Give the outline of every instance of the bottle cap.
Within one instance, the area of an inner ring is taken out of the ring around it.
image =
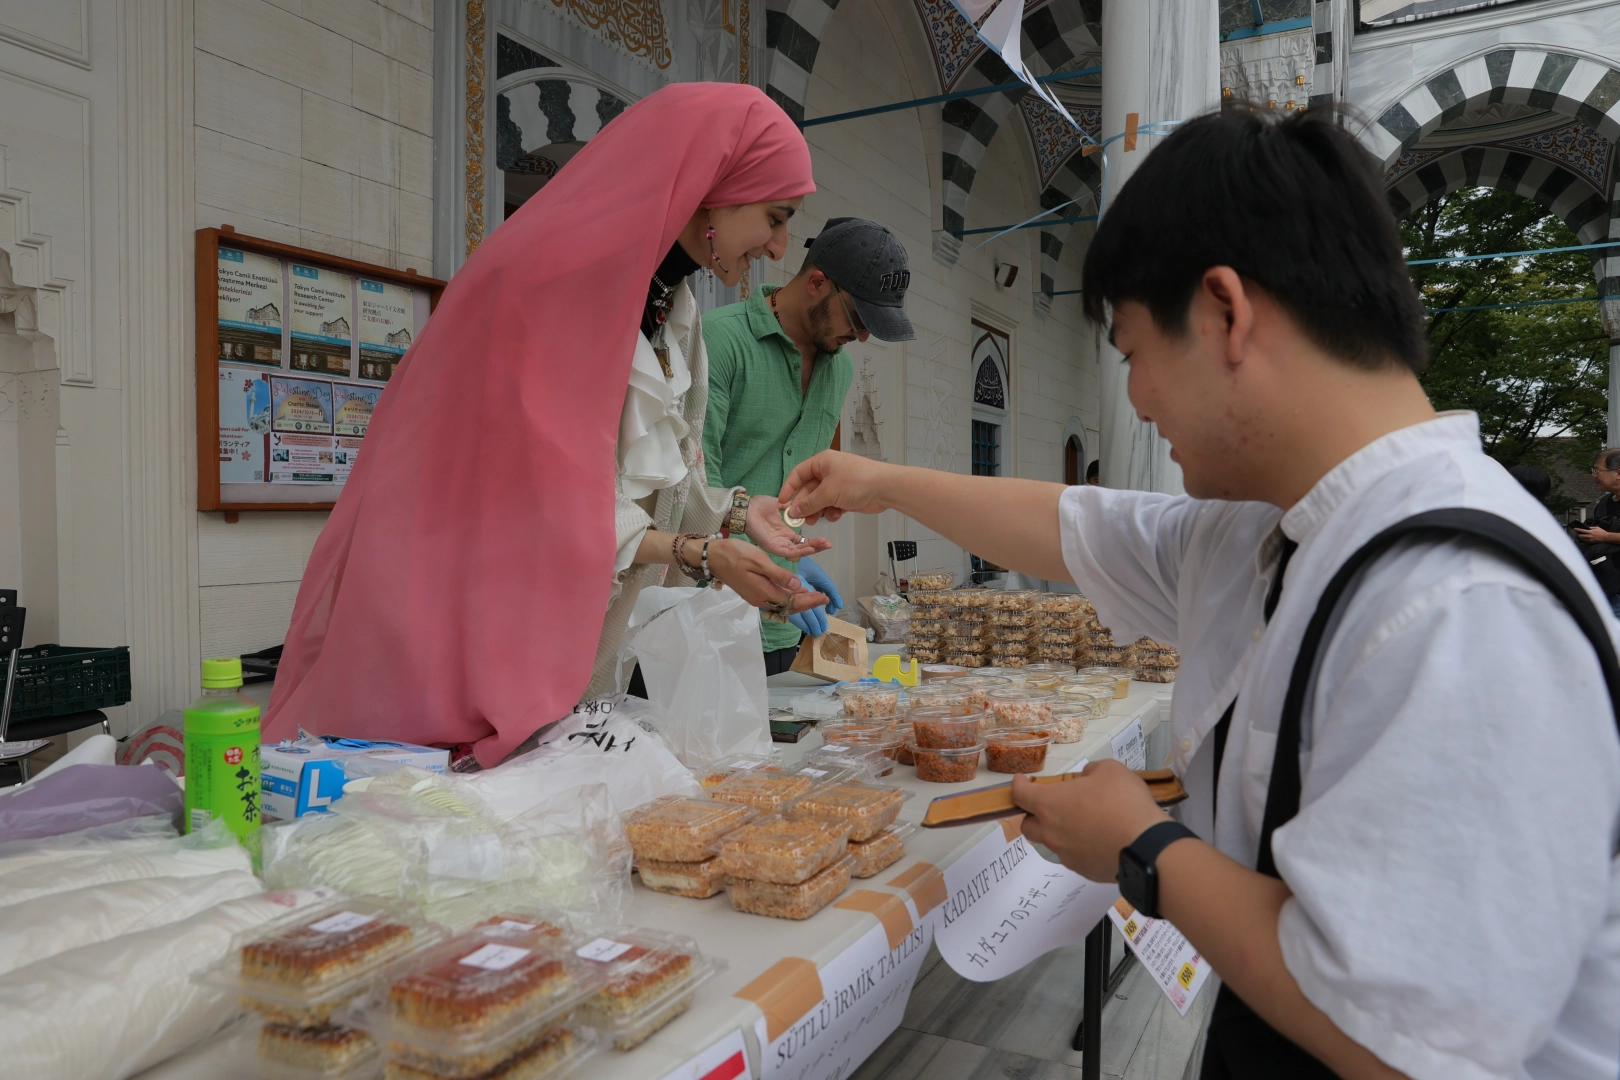
[[[236,688],[243,685],[242,668],[240,657],[212,658],[203,660],[201,670],[202,679],[201,684],[204,689]]]

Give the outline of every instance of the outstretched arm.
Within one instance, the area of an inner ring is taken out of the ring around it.
[[[971,476],[881,463],[837,451],[825,451],[798,465],[785,481],[780,498],[793,515],[811,523],[823,517],[835,521],[846,512],[876,513],[893,508],[978,556],[1005,567],[1048,580],[1072,580],[1063,559],[1058,520],[1058,501],[1064,489],[1061,484],[1009,478]]]

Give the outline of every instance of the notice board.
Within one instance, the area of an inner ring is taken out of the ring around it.
[[[363,450],[370,418],[401,359],[423,329],[446,284],[435,279],[239,234],[229,226],[197,230],[196,246],[198,509],[225,511],[229,521],[241,510],[331,509]]]

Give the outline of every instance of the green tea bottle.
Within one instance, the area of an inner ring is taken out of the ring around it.
[[[260,707],[239,692],[243,682],[240,658],[205,659],[202,663],[202,696],[184,711],[185,773],[185,828],[188,833],[201,829],[216,819],[222,819],[252,857],[256,870],[260,865],[261,813],[260,746]]]

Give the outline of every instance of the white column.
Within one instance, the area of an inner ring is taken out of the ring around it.
[[[1139,127],[1158,122],[1188,119],[1219,106],[1219,56],[1218,9],[1215,0],[1105,0],[1102,23],[1103,73],[1102,131],[1105,138],[1125,132],[1128,114],[1137,113]],[[1180,470],[1169,458],[1169,444],[1138,419],[1127,393],[1127,370],[1120,355],[1103,338],[1098,348],[1101,371],[1101,479],[1106,486],[1177,493],[1183,490]],[[1108,145],[1104,212],[1155,143],[1155,137],[1143,136],[1130,151],[1121,140]]]
[[[195,196],[191,150],[191,4],[186,0],[128,0],[119,7],[124,96],[121,173],[125,212],[122,224],[122,295],[125,468],[125,588],[134,698],[131,723],[143,722],[196,696],[199,638],[197,602],[193,342],[190,326]]]

